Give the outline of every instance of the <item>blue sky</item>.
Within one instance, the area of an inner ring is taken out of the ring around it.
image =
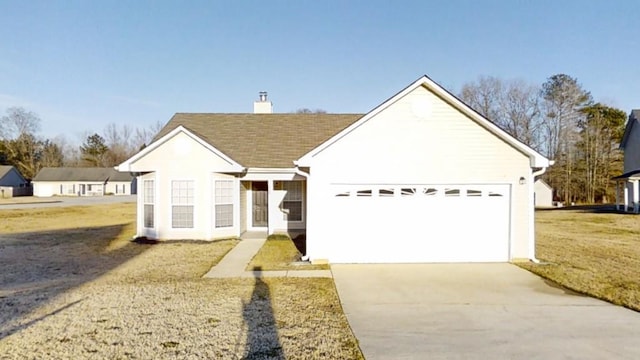
[[[538,85],[554,74],[563,73],[576,77],[594,98],[627,111],[640,107],[640,23],[640,1],[588,1],[514,0],[494,1],[292,1],[12,1],[0,0],[0,112],[11,106],[22,106],[39,114],[42,120],[41,136],[52,137],[62,134],[70,141],[81,142],[83,133],[101,132],[108,123],[127,124],[140,128],[168,120],[176,112],[251,112],[259,91],[267,90],[277,112],[291,112],[303,107],[337,112],[367,112],[424,74],[457,94],[463,84],[484,75],[510,79],[519,78]]]

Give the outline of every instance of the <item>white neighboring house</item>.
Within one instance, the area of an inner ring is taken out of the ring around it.
[[[131,174],[120,172],[112,168],[83,168],[65,167],[55,168],[49,167],[41,169],[32,181],[34,196],[45,197],[49,197],[54,195],[61,196],[92,196],[115,195],[130,195],[136,193],[136,185],[135,178]]]
[[[29,187],[29,183],[22,175],[14,166],[6,165],[0,165],[0,198],[7,198],[15,196],[17,194],[23,195],[23,191]]]
[[[616,209],[636,213],[640,213],[640,109],[636,109],[631,111],[620,146],[624,153],[624,165],[623,174],[612,179],[616,181]]]
[[[551,161],[508,134],[424,75],[367,114],[271,114],[271,103],[254,105],[254,114],[175,114],[148,147],[119,165],[119,171],[139,173],[137,235],[161,239],[214,239],[241,235],[244,231],[287,232],[306,230],[308,256],[312,261],[340,263],[495,262],[535,258],[534,219],[534,179],[545,171]],[[262,94],[259,103],[268,102]]]
[[[534,203],[536,207],[553,207],[553,190],[550,185],[548,185],[545,181],[541,179],[537,179],[534,184],[534,191],[535,199]]]

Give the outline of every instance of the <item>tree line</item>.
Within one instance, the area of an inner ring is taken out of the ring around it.
[[[20,107],[11,107],[6,110],[6,115],[0,117],[0,165],[13,165],[28,179],[32,179],[42,167],[113,167],[127,159],[149,143],[162,127],[162,123],[157,123],[147,128],[134,128],[128,125],[118,126],[114,123],[108,124],[101,133],[96,132],[85,134],[83,143],[79,146],[72,145],[62,136],[50,139],[39,135],[41,120],[37,114]]]
[[[543,178],[554,190],[554,198],[567,203],[585,203],[610,202],[616,194],[610,177],[620,174],[623,169],[623,154],[618,148],[622,137],[627,119],[625,111],[600,103],[594,102],[590,93],[575,78],[565,74],[558,74],[550,77],[542,84],[530,84],[520,80],[505,80],[494,77],[481,77],[476,81],[464,84],[459,94],[460,98],[478,112],[491,120],[514,137],[553,160],[555,164],[548,169]]]

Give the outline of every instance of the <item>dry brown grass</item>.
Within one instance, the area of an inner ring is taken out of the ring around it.
[[[204,279],[200,276],[234,246],[235,240],[212,242],[175,242],[152,245],[137,244],[130,241],[134,231],[135,204],[115,204],[84,207],[0,211],[0,285],[0,359],[42,358],[92,358],[101,359],[124,358],[245,358],[262,359],[283,357],[289,359],[328,358],[358,359],[362,356],[344,315],[332,280],[283,278],[255,279]]]
[[[537,258],[550,264],[537,265],[532,263],[523,263],[518,265],[570,289],[640,311],[640,216],[634,215],[610,213],[598,213],[591,210],[584,211],[570,210],[549,210],[536,212],[536,224]]]
[[[313,264],[294,264],[300,260],[301,255],[291,239],[287,235],[278,234],[274,235],[270,235],[267,240],[245,269],[251,271],[259,268],[264,271],[291,270],[328,270],[329,266],[325,264],[311,265]]]

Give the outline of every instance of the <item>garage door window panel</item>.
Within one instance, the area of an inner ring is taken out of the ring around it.
[[[416,195],[416,188],[401,188],[400,192],[401,196],[412,196]]]
[[[394,189],[390,188],[386,188],[382,189],[379,189],[379,196],[382,197],[393,197],[395,194]]]
[[[445,196],[448,197],[459,197],[460,195],[460,189],[448,188],[446,189],[445,190]]]
[[[482,196],[482,192],[479,190],[469,189],[467,189],[466,193],[468,198],[469,197],[480,197]]]
[[[373,193],[374,192],[370,189],[361,189],[363,190],[358,190],[356,194],[357,197],[371,197]]]

